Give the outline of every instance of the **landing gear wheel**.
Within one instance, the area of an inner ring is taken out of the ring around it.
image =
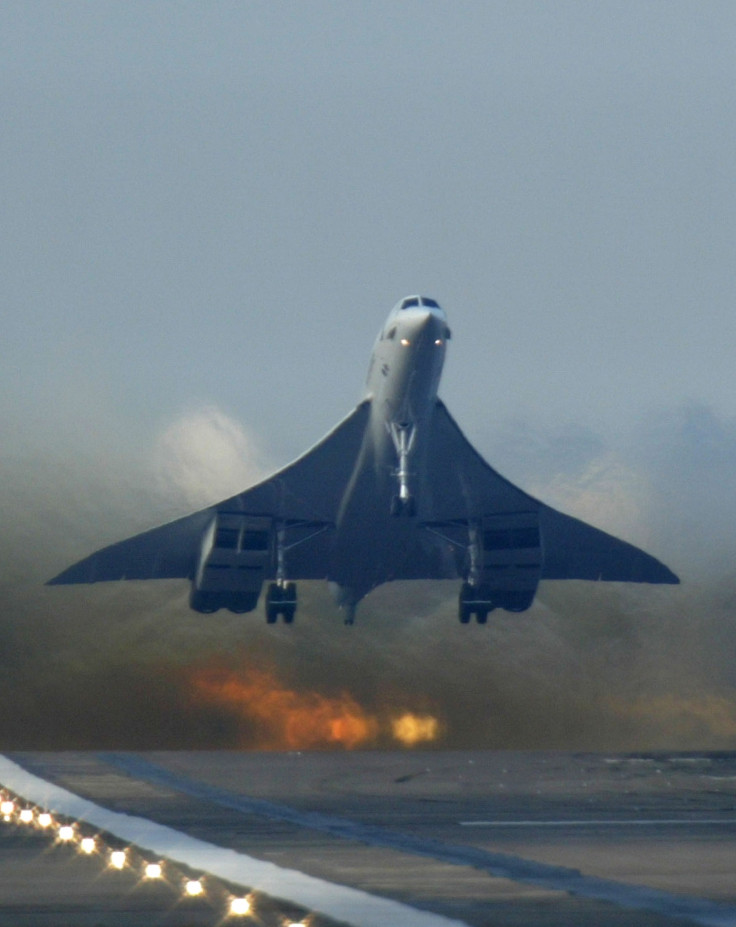
[[[275,583],[270,583],[267,592],[265,605],[266,615],[266,620],[268,624],[276,624],[281,607],[282,588]]]
[[[193,589],[190,594],[190,608],[195,611],[205,614],[209,614],[217,612],[222,606],[220,594],[216,592],[211,592]]]
[[[468,625],[474,614],[478,625],[486,625],[489,613],[495,607],[490,598],[490,591],[484,586],[473,586],[467,581],[462,584],[459,596],[458,611],[459,622]]]
[[[459,596],[458,613],[459,620],[461,624],[469,624],[472,614],[472,609],[467,603],[472,596],[472,588],[469,583],[464,582],[461,587]]]
[[[266,620],[268,624],[276,624],[280,613],[283,617],[284,624],[293,624],[297,602],[296,583],[290,582],[283,585],[276,583],[270,583],[266,594]]]

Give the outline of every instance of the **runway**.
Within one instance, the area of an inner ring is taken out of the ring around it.
[[[605,926],[674,924],[736,925],[736,754],[606,756],[583,754],[405,751],[334,753],[27,753],[10,755],[0,765],[20,793],[32,780],[39,795],[26,798],[58,804],[116,840],[160,853],[167,849],[177,866],[202,871],[212,890],[197,907],[168,896],[155,901],[149,887],[135,880],[115,895],[113,874],[104,871],[91,880],[87,871],[94,862],[68,853],[63,857],[70,870],[85,869],[54,897],[43,888],[57,853],[35,847],[19,855],[18,828],[8,824],[0,834],[1,865],[23,868],[24,877],[0,888],[0,924],[75,924],[126,924],[145,898],[148,924],[221,924],[224,911],[211,899],[241,890],[257,892],[261,923],[353,924],[357,927],[392,924],[422,927],[588,924]]]

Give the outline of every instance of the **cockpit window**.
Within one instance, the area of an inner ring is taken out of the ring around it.
[[[403,310],[406,309],[419,306],[419,299],[415,297],[411,297],[413,298],[408,298],[402,301],[400,308]]]
[[[433,299],[425,297],[422,297],[422,301],[423,305],[427,307],[439,309],[440,307],[438,303]]]

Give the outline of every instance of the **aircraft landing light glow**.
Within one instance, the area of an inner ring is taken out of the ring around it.
[[[87,837],[88,838],[83,838],[80,844],[80,848],[83,853],[90,855],[95,852],[96,846],[96,842],[95,838]]]
[[[204,893],[204,889],[201,880],[188,880],[185,884],[185,890],[186,894],[193,897],[200,896]]]
[[[64,825],[59,828],[58,833],[58,839],[63,842],[71,842],[74,838],[74,828],[69,825]]]
[[[47,828],[53,825],[53,818],[48,812],[44,812],[38,815],[38,823],[41,828]]]
[[[145,878],[150,879],[158,879],[162,878],[163,872],[163,866],[159,863],[150,863],[146,865],[144,872]]]
[[[19,818],[20,822],[26,824],[32,823],[34,816],[32,809],[27,809],[27,808],[20,811]]]
[[[7,820],[14,813],[15,809],[15,803],[10,800],[4,800],[0,805],[0,812]]]

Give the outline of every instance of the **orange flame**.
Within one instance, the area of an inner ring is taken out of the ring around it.
[[[437,739],[440,733],[439,721],[431,715],[418,715],[407,711],[383,723],[377,714],[368,713],[348,692],[327,696],[313,691],[299,692],[280,683],[272,672],[262,669],[234,670],[224,666],[211,665],[195,669],[188,682],[192,696],[198,702],[224,709],[247,724],[249,731],[246,746],[269,750],[292,750],[328,748],[337,746],[347,749],[374,745],[387,735],[407,747]]]
[[[249,669],[246,676],[229,669],[209,667],[195,671],[193,680],[195,698],[226,709],[251,722],[257,727],[257,746],[263,749],[306,749],[339,745],[348,749],[373,741],[378,735],[379,725],[375,718],[368,715],[348,693],[331,698],[315,692],[299,693],[280,684],[272,674],[265,670]]]

